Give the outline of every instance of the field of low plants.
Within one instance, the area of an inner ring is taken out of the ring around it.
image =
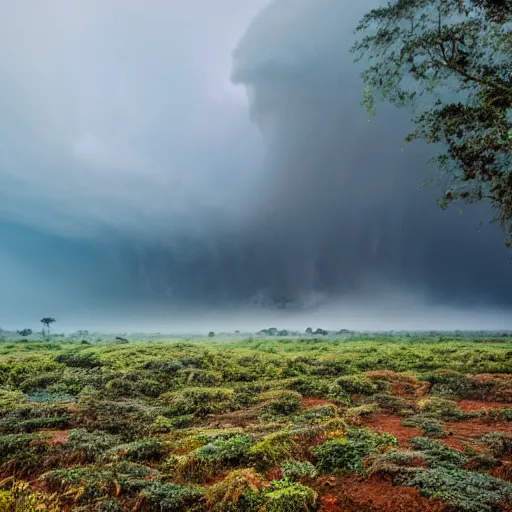
[[[308,337],[259,337],[220,339],[129,341],[125,339],[98,342],[56,338],[48,340],[5,340],[0,342],[0,512],[64,511],[89,512],[314,512],[479,512],[512,511],[512,337],[455,338],[434,336]]]

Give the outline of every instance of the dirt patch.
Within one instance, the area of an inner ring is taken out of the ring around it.
[[[68,442],[70,433],[72,431],[68,430],[63,430],[65,431],[41,431],[41,433],[49,437],[50,438],[46,441],[50,444],[64,444]]]
[[[391,393],[395,396],[405,398],[421,397],[427,394],[430,386],[429,383],[413,383],[406,381],[395,381],[391,383]]]
[[[410,487],[395,486],[388,480],[379,476],[373,476],[365,480],[354,477],[330,477],[319,479],[317,490],[321,495],[321,511],[326,512],[447,512],[450,508],[445,504],[435,500],[429,500],[420,496],[418,489]]]
[[[502,402],[483,401],[465,400],[457,401],[459,408],[465,412],[483,410],[502,409],[507,408],[507,404],[501,403]]]
[[[396,437],[401,445],[405,444],[411,438],[422,435],[422,431],[416,428],[403,426],[401,417],[388,414],[374,414],[362,418],[362,426],[371,428],[373,430],[379,433],[389,433]]]
[[[314,398],[303,398],[302,402],[301,403],[301,408],[302,410],[306,410],[311,409],[316,407],[334,405],[329,401],[324,399]]]
[[[470,446],[478,451],[486,451],[474,443],[479,438],[490,432],[502,432],[512,436],[512,423],[508,422],[503,422],[492,424],[487,423],[481,420],[468,420],[452,423],[444,424],[444,428],[447,434],[441,441],[451,448],[463,451],[466,446]]]
[[[210,417],[208,425],[209,428],[218,429],[223,429],[236,427],[240,427],[244,428],[253,425],[257,422],[258,414],[263,405],[258,405],[250,408],[226,413]]]

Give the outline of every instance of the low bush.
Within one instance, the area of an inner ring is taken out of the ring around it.
[[[314,424],[323,423],[327,421],[336,417],[337,411],[334,405],[323,405],[317,406],[302,412],[296,417],[295,421],[299,423],[303,423]]]
[[[121,438],[101,431],[89,432],[84,429],[75,429],[70,432],[65,447],[68,451],[74,454],[77,459],[84,463],[91,463],[97,461],[103,453],[117,445],[121,444]]]
[[[122,459],[130,460],[134,462],[139,461],[157,461],[163,458],[166,453],[166,446],[165,442],[159,439],[146,439],[113,447],[104,454],[103,459],[110,461],[116,461]]]
[[[402,425],[408,427],[419,428],[423,430],[423,435],[428,437],[435,438],[441,438],[445,436],[445,432],[443,427],[441,423],[437,418],[426,415],[413,415],[406,418],[402,421]]]
[[[281,466],[281,471],[283,478],[296,481],[307,478],[314,478],[317,474],[316,467],[308,461],[289,460],[284,462]]]
[[[17,473],[23,475],[32,473],[39,468],[42,460],[42,456],[46,453],[48,449],[47,436],[37,433],[30,434],[12,434],[0,436],[0,468],[13,474]]]
[[[68,495],[76,503],[85,503],[103,498],[118,496],[122,493],[128,495],[134,495],[149,486],[159,473],[151,468],[130,462],[124,462],[112,465],[88,466],[67,469],[53,470],[43,474],[39,479],[50,491]]]
[[[258,468],[266,468],[275,466],[287,459],[291,458],[298,447],[291,433],[283,431],[271,434],[255,444],[248,450],[248,455]]]
[[[318,497],[316,492],[312,489],[299,483],[286,480],[272,482],[272,489],[266,492],[265,491],[263,505],[260,510],[263,512],[315,512],[318,508]]]
[[[354,394],[371,395],[378,391],[378,385],[371,380],[367,377],[363,375],[349,375],[340,377],[335,381],[336,385],[340,387],[345,393],[352,395]]]
[[[469,460],[466,456],[457,451],[452,449],[437,441],[423,437],[417,437],[410,440],[415,449],[424,453],[426,459],[432,468],[456,469],[461,467]]]
[[[397,440],[389,434],[379,435],[370,430],[364,429],[354,429],[349,430],[347,438],[333,439],[328,440],[322,444],[315,447],[311,450],[317,461],[316,466],[320,472],[329,473],[339,473],[350,472],[361,473],[363,470],[363,458],[386,447],[395,446],[398,444]]]
[[[490,476],[486,474],[458,469],[454,470],[440,468],[417,472],[406,484],[418,487],[422,496],[440,498],[457,509],[466,512],[495,512],[499,504],[511,504],[512,494],[512,485],[499,479]]]
[[[478,387],[472,377],[454,371],[444,370],[431,373],[425,378],[431,385],[430,393],[439,397],[452,399],[475,398],[479,398]]]
[[[199,507],[203,498],[203,493],[199,488],[165,483],[156,481],[152,483],[140,493],[141,500],[140,505],[140,509],[148,512],[174,512],[193,511]]]
[[[56,362],[67,366],[73,368],[96,368],[102,366],[99,356],[93,352],[68,352],[60,354],[55,357]]]
[[[269,414],[282,415],[289,415],[297,412],[300,408],[302,397],[299,392],[284,390],[277,390],[273,391],[268,391],[260,394],[259,399],[264,402],[263,410]]]
[[[429,398],[420,399],[417,404],[418,410],[422,413],[427,414],[448,420],[459,420],[464,418],[464,413],[458,406],[456,402],[442,398],[433,397]]]
[[[299,378],[292,379],[287,386],[291,390],[299,392],[302,396],[307,397],[323,398],[328,396],[329,392],[330,382],[327,380],[311,377],[297,377]]]
[[[251,447],[254,443],[253,437],[249,435],[233,436],[228,439],[217,439],[195,450],[191,455],[201,460],[218,463],[225,466],[230,466],[240,464],[247,456]]]
[[[491,451],[494,456],[499,458],[507,456],[512,455],[512,437],[504,433],[498,432],[492,432],[487,434],[482,437],[482,441],[489,447]]]
[[[235,404],[235,393],[233,389],[227,388],[207,388],[195,387],[193,388],[186,388],[178,391],[167,393],[161,396],[161,400],[166,406],[163,414],[167,416],[181,416],[191,414],[202,417],[212,414],[217,414],[229,411],[233,409]]]
[[[410,408],[407,402],[402,398],[393,395],[383,394],[376,394],[370,397],[372,402],[378,404],[379,408],[386,412],[398,414],[403,414],[409,412]]]
[[[4,489],[0,489],[0,510],[3,512],[60,512],[60,510],[57,494],[49,495],[39,492],[32,491],[28,483],[19,481],[15,481],[11,483],[10,488]]]
[[[263,477],[253,469],[239,469],[231,472],[221,481],[206,489],[206,494],[207,504],[215,510],[222,510],[251,512],[253,510],[251,496],[259,495],[265,485]]]

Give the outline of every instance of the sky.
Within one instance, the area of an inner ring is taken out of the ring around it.
[[[426,164],[433,150],[420,144],[402,147],[410,126],[410,114],[380,104],[371,122],[361,104],[363,86],[349,50],[357,22],[378,0],[354,2],[334,0],[187,0],[122,0],[49,0],[4,2],[0,19],[0,309],[0,327],[9,328],[33,327],[42,316],[55,316],[61,328],[127,328],[197,330],[199,325],[238,326],[274,321],[301,327],[314,319],[333,328],[414,328],[512,328],[511,260],[498,226],[488,224],[492,214],[485,205],[440,212],[434,201],[440,191],[418,187],[436,170]]]

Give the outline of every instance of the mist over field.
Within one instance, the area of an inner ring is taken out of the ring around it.
[[[433,151],[420,145],[401,147],[410,127],[407,114],[381,105],[370,123],[361,102],[363,89],[350,49],[357,20],[379,1],[299,0],[234,0],[171,2],[52,0],[40,4],[21,0],[1,6],[0,33],[0,326],[8,328],[24,327],[49,313],[57,318],[60,329],[85,328],[158,331],[257,330],[275,323],[300,330],[312,324],[329,329],[511,329],[512,267],[499,227],[488,223],[493,214],[483,206],[439,211],[435,203],[439,190],[418,187],[436,171],[426,164]]]

